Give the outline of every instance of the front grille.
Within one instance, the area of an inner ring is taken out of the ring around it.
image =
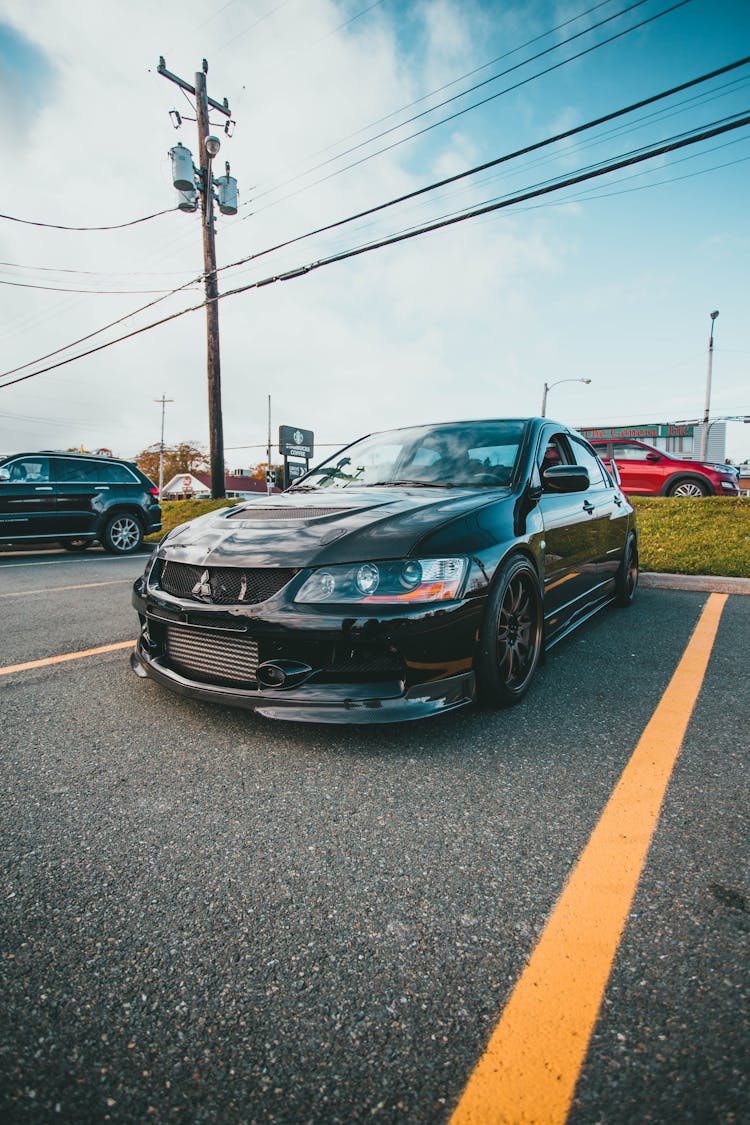
[[[276,594],[299,572],[295,568],[203,567],[167,561],[162,565],[159,583],[162,590],[177,597],[209,604],[256,604],[264,601]]]
[[[177,671],[187,674],[190,678],[204,682],[236,686],[255,686],[257,682],[257,671],[259,660],[257,643],[249,638],[211,634],[204,631],[169,624],[165,629],[165,647],[167,663]]]
[[[298,507],[290,506],[268,507],[260,507],[253,505],[247,508],[232,513],[226,518],[246,520],[254,519],[267,521],[278,520],[306,520],[331,515],[340,515],[352,509],[346,508]]]

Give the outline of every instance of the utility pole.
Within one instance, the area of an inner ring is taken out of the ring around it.
[[[161,502],[163,489],[164,446],[165,412],[165,404],[175,402],[171,399],[167,399],[163,393],[161,398],[153,401],[160,403],[162,407],[160,448],[159,465],[159,499]]]
[[[214,219],[212,162],[220,147],[220,139],[210,134],[209,106],[224,114],[228,120],[224,130],[228,132],[231,112],[226,98],[222,104],[208,97],[206,79],[208,64],[204,58],[201,71],[195,73],[195,87],[166,69],[165,60],[161,57],[157,69],[158,73],[195,96],[200,166],[194,170],[201,198],[202,229],[207,328],[207,364],[210,458],[212,498],[225,498],[225,475],[220,366],[219,323]],[[218,182],[221,189],[220,210],[226,214],[236,214],[236,183],[229,175],[229,164],[227,174]],[[193,186],[175,177],[175,185],[183,196],[196,195]],[[195,206],[190,206],[184,199],[180,209],[194,210]],[[178,166],[172,149],[173,168]],[[226,201],[227,191],[234,198]],[[182,120],[177,113],[178,125]]]
[[[267,471],[266,475],[267,493],[270,495],[274,480],[272,476],[271,455],[271,396],[269,393],[268,398],[268,418],[267,447]]]

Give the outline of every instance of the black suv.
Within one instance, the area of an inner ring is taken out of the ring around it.
[[[83,551],[97,539],[112,554],[126,554],[138,550],[145,534],[161,530],[161,511],[158,501],[158,489],[133,463],[102,456],[43,451],[0,457],[0,546],[21,543],[56,541],[70,551]]]

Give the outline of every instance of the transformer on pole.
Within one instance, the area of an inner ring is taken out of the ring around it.
[[[238,208],[237,180],[230,175],[230,167],[227,162],[225,175],[216,180],[212,176],[212,162],[220,150],[220,139],[210,132],[209,106],[228,118],[223,130],[230,137],[232,122],[227,98],[221,104],[208,96],[206,82],[208,63],[203,59],[202,70],[196,73],[194,86],[167,70],[163,55],[157,68],[159,73],[195,97],[200,166],[196,167],[189,149],[179,143],[170,150],[174,186],[178,194],[178,208],[186,213],[197,210],[199,198],[201,204],[207,327],[207,365],[211,478],[213,498],[225,498],[225,477],[220,372],[219,326],[214,217],[214,199],[218,202],[220,212],[225,215],[236,215]],[[176,128],[182,124],[183,117],[175,111],[170,115]]]

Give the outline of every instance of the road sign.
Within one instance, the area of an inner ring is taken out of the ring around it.
[[[297,427],[282,425],[279,429],[279,452],[286,457],[290,456],[308,459],[313,456],[314,448],[314,432]]]

